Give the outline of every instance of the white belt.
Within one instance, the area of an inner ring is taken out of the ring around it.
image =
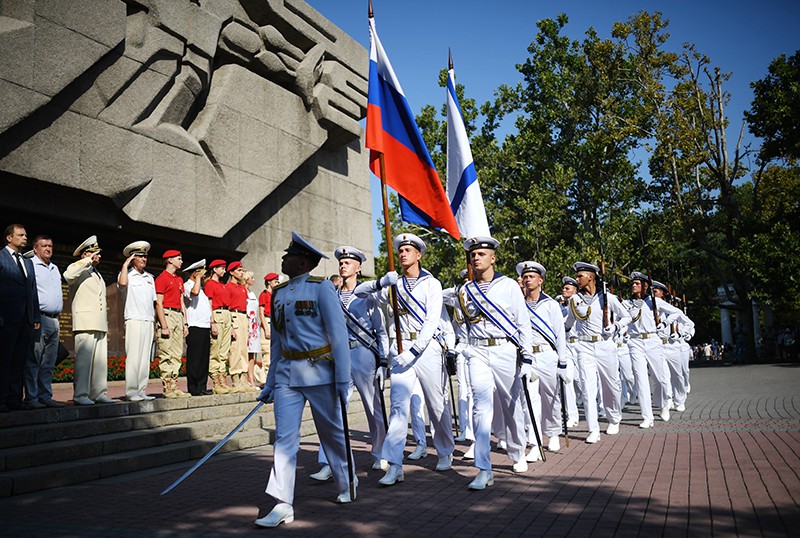
[[[420,333],[416,332],[402,332],[401,335],[402,339],[405,340],[413,341],[417,339]],[[390,336],[389,334],[390,339],[395,340],[396,338],[395,337],[396,333],[392,330]]]
[[[510,341],[507,337],[498,337],[494,338],[469,338],[469,344],[475,346],[481,346],[490,347],[502,345]]]
[[[640,339],[645,340],[643,339],[648,339],[657,337],[657,333],[655,332],[647,332],[643,333],[640,333],[636,335],[633,336],[633,338]]]
[[[602,341],[602,337],[599,335],[578,335],[577,337],[576,335],[577,340],[585,342],[598,342]]]

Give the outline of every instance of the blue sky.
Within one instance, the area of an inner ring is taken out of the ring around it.
[[[438,86],[438,72],[446,66],[448,48],[452,49],[457,82],[465,86],[466,95],[481,104],[491,99],[497,86],[516,83],[520,78],[515,66],[526,59],[528,46],[536,34],[536,21],[564,12],[570,17],[565,34],[574,39],[581,39],[588,28],[593,25],[601,37],[608,37],[613,23],[624,20],[638,11],[661,11],[670,22],[668,47],[678,52],[683,42],[691,42],[725,72],[732,73],[727,89],[732,95],[728,110],[734,144],[741,124],[743,111],[749,109],[752,95],[749,83],[765,76],[770,61],[782,53],[789,55],[800,49],[800,2],[787,0],[754,2],[738,0],[606,1],[573,0],[523,1],[494,0],[373,0],[377,31],[414,113],[429,104],[440,108],[445,99],[445,89]],[[367,0],[307,0],[310,5],[368,49]],[[380,203],[373,195],[373,215],[379,215]],[[380,187],[373,180],[373,192]]]

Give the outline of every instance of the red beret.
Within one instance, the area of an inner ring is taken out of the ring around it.
[[[226,262],[224,260],[220,259],[216,259],[211,262],[208,266],[208,267],[213,269],[213,268],[221,266],[221,267],[225,267],[226,266]]]
[[[237,269],[238,268],[242,267],[242,265],[240,261],[234,261],[229,264],[228,265],[227,270],[229,273]]]
[[[170,250],[165,251],[162,257],[164,259],[166,259],[174,257],[179,257],[181,256],[181,252],[177,250],[172,249]]]
[[[265,281],[269,281],[277,279],[279,279],[279,275],[276,273],[272,272],[265,275],[264,278]]]

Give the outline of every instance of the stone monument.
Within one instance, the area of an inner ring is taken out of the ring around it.
[[[48,232],[57,244],[73,246],[95,233],[108,255],[103,263],[112,283],[120,266],[122,245],[143,238],[153,243],[150,271],[156,274],[162,269],[158,257],[165,248],[181,248],[187,263],[202,258],[240,259],[260,276],[280,269],[280,257],[294,229],[328,252],[342,244],[351,244],[372,253],[372,227],[368,164],[359,122],[366,110],[368,56],[365,49],[301,0],[0,0],[0,205],[5,223],[25,223],[30,236]],[[336,272],[335,260],[325,263],[314,273],[322,275]],[[370,258],[364,273],[374,271]],[[56,260],[63,269],[70,260]]]

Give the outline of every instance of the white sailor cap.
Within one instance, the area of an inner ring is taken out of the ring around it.
[[[630,276],[631,281],[632,280],[639,280],[643,282],[649,282],[650,278],[645,274],[641,272],[637,271],[633,271]]]
[[[486,236],[480,237],[472,237],[463,242],[463,249],[468,252],[477,249],[487,249],[496,250],[500,243],[497,239]]]
[[[656,280],[651,280],[652,282],[653,287],[656,288],[660,289],[666,293],[668,293],[669,292],[668,287],[664,284]]]
[[[22,256],[23,258],[32,259],[34,255],[34,250],[30,250],[22,254]]]
[[[75,249],[72,256],[81,256],[85,251],[92,252],[100,252],[101,250],[98,243],[97,236],[93,235],[88,238]]]
[[[544,279],[546,271],[544,266],[537,262],[531,261],[525,261],[517,264],[516,269],[518,276],[522,276],[526,273],[533,272],[538,273]]]
[[[592,272],[596,274],[600,274],[600,270],[598,266],[585,262],[580,262],[580,261],[573,264],[573,269],[577,274],[577,272],[586,271]]]
[[[423,240],[417,236],[413,234],[409,233],[403,233],[398,235],[394,238],[393,245],[395,250],[398,250],[401,246],[408,245],[412,246],[418,250],[422,254],[424,254],[426,250],[426,246]]]
[[[190,265],[184,269],[183,270],[184,273],[189,273],[193,272],[198,269],[205,267],[206,263],[206,259],[202,259]]]
[[[317,263],[322,259],[330,259],[325,254],[312,245],[305,239],[296,232],[292,231],[292,240],[289,246],[285,249],[285,253],[303,256],[311,259]]]
[[[366,261],[366,256],[363,252],[356,248],[351,246],[341,246],[335,250],[334,255],[337,260],[348,259],[352,259],[362,263]]]
[[[579,287],[578,282],[572,277],[568,276],[564,276],[561,280],[562,282],[562,286],[565,285],[571,285],[577,288]]]
[[[150,243],[146,241],[136,241],[126,246],[123,250],[123,254],[126,258],[134,254],[148,254],[151,247]]]

